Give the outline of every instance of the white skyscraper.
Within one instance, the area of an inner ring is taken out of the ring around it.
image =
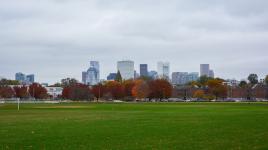
[[[117,70],[119,70],[123,80],[134,79],[134,62],[129,60],[125,60],[127,61],[118,61],[117,64]]]
[[[208,64],[200,64],[200,76],[205,76],[209,77],[210,69],[210,65]]]
[[[157,65],[157,69],[159,78],[162,78],[169,79],[170,71],[170,66],[169,62],[158,62]]]

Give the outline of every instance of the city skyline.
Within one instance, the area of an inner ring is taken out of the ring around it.
[[[267,26],[268,10],[268,1],[262,0],[227,1],[223,0],[216,1],[206,0],[202,1],[178,0],[164,1],[160,0],[150,1],[125,1],[117,0],[105,2],[99,0],[83,1],[57,0],[37,1],[31,0],[27,1],[14,0],[10,1],[1,1],[0,12],[0,50],[1,54],[0,65],[0,76],[13,79],[16,72],[33,72],[36,76],[36,81],[54,83],[66,77],[81,78],[81,71],[89,66],[85,63],[91,60],[98,60],[103,65],[100,79],[105,79],[108,74],[117,69],[115,64],[118,60],[129,59],[137,62],[134,70],[139,71],[138,64],[148,64],[149,70],[157,70],[155,63],[159,61],[168,61],[171,65],[170,72],[190,72],[199,70],[199,64],[209,63],[218,76],[225,78],[235,78],[239,80],[251,73],[257,73],[262,79],[268,72],[268,42],[268,30]]]
[[[149,76],[149,72],[154,71],[157,73],[159,63],[163,63],[168,65],[169,67],[169,80],[172,81],[172,73],[183,72],[181,73],[186,72],[193,73],[198,72],[200,77],[201,73],[201,65],[203,65],[205,64],[200,64],[196,66],[200,67],[196,70],[190,70],[188,69],[187,71],[181,70],[170,70],[172,67],[174,65],[167,61],[157,61],[153,66],[155,67],[151,67],[151,65],[145,63],[139,63],[131,60],[127,60],[128,61],[134,62],[134,71],[136,71],[139,75],[140,73],[140,65],[147,65],[148,72],[148,76]],[[36,82],[42,83],[46,83],[53,84],[59,82],[60,82],[61,79],[66,78],[74,78],[78,80],[79,82],[84,83],[83,80],[83,74],[85,69],[81,70],[83,71],[80,70],[80,75],[77,77],[69,76],[65,75],[65,77],[58,79],[60,80],[53,81],[49,81],[47,80],[41,81],[35,79],[39,77],[37,76],[34,77]],[[98,74],[99,77],[100,75],[100,78],[96,80],[107,80],[107,75],[108,77],[110,73],[116,73],[118,69],[117,67],[117,63],[122,61],[116,61],[114,64],[115,68],[113,71],[109,72],[108,71],[106,75],[106,72],[100,69],[99,72],[103,72]],[[91,62],[97,62],[99,66],[97,67],[101,68],[105,68],[105,66],[102,66],[102,63],[98,61],[94,60],[91,60],[87,61],[87,66],[88,68],[92,67]],[[231,77],[229,78],[225,78],[217,74],[213,77],[219,77],[225,79],[248,80],[245,77],[247,76],[240,78]],[[205,65],[208,64],[209,66],[209,71],[213,71],[214,74],[214,70],[215,69],[211,70],[213,65],[206,63]],[[9,78],[2,76],[0,78],[15,79],[13,73],[13,77]],[[259,79],[262,79],[263,77],[259,75]],[[124,62],[127,59],[123,59]],[[19,73],[20,73],[19,71],[14,74]],[[252,71],[251,73],[253,73]],[[95,83],[97,83],[96,81]],[[89,62],[91,63],[88,63]],[[176,64],[175,65],[176,67]],[[35,74],[36,76],[36,73]],[[134,73],[133,74],[134,76]],[[159,75],[158,76],[159,78]]]

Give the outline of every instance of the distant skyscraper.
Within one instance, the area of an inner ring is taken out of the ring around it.
[[[90,61],[90,65],[89,69],[85,72],[82,72],[82,81],[84,84],[91,85],[95,85],[99,83],[100,81],[100,69],[99,62],[97,61]]]
[[[96,69],[97,73],[97,80],[99,83],[100,77],[100,66],[98,61],[90,61],[90,67],[92,67]]]
[[[209,77],[214,78],[214,71],[213,70],[209,70]]]
[[[15,76],[15,80],[16,80],[20,82],[25,82],[26,81],[26,77],[25,74],[24,74],[20,72],[18,73],[16,73]]]
[[[158,77],[158,73],[155,71],[150,71],[149,73],[148,71],[148,76],[153,79],[156,79]]]
[[[170,71],[170,64],[167,62],[158,62],[157,65],[157,69],[159,78],[162,78],[169,79]]]
[[[134,79],[134,62],[132,61],[126,60],[128,61],[118,61],[117,64],[117,70],[119,70],[123,80]]]
[[[15,80],[16,80],[23,84],[31,84],[35,82],[35,79],[34,74],[26,75],[20,72],[18,73],[16,73],[15,76]]]
[[[199,77],[199,73],[197,72],[191,72],[193,73],[189,73],[188,76],[188,82],[195,81],[197,81]]]
[[[85,85],[86,84],[87,74],[88,73],[84,71],[83,73],[82,71],[82,81]]]
[[[187,84],[188,83],[192,81],[197,81],[199,76],[199,73],[193,72],[194,73],[182,72],[173,72],[172,75],[172,84],[181,85]]]
[[[209,77],[210,69],[210,65],[208,64],[201,64],[200,67],[200,76],[205,76]]]
[[[30,84],[35,82],[35,79],[34,74],[31,74],[26,76],[26,81]]]
[[[144,76],[144,77],[148,76],[148,65],[146,64],[140,64],[140,76]]]
[[[188,81],[188,73],[186,72],[173,72],[172,75],[172,83],[175,84],[182,85],[187,83]]]
[[[107,80],[115,80],[116,78],[117,73],[111,73],[107,76]]]

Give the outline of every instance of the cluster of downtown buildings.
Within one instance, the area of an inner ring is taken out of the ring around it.
[[[117,68],[116,72],[112,73],[111,73],[107,76],[107,80],[115,80],[116,76],[119,71],[123,80],[135,79],[141,77],[148,77],[153,79],[157,79],[157,78],[169,80],[172,84],[177,85],[181,85],[185,84],[189,82],[198,80],[199,76],[199,72],[190,72],[192,73],[184,72],[172,72],[171,77],[170,79],[170,63],[168,62],[158,62],[157,65],[157,71],[149,71],[148,68],[148,64],[140,64],[139,67],[139,73],[135,70],[134,63],[134,61],[126,60],[122,61],[118,61],[117,64]],[[100,77],[100,65],[98,61],[90,61],[90,65],[87,71],[83,71],[82,74],[82,83],[89,85],[95,85],[101,82]],[[201,64],[200,67],[200,76],[206,76],[214,78],[214,71],[210,69],[210,65],[208,64]]]

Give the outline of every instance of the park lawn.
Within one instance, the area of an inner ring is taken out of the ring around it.
[[[63,104],[22,104],[19,112],[15,104],[0,104],[0,149],[94,149],[112,149],[116,150],[133,149],[139,150],[156,149],[175,149],[186,150],[197,149],[212,150],[231,149],[236,150],[245,149],[252,150],[257,149],[264,150],[268,149],[268,103],[119,103],[121,104],[103,103],[99,104],[93,103],[67,103]]]

